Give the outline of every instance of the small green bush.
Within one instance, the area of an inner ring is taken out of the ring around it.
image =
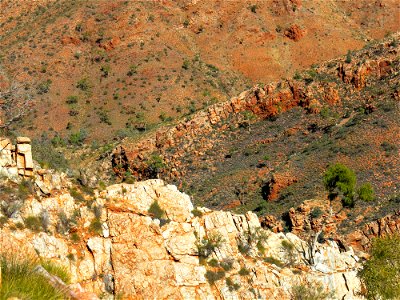
[[[348,50],[345,61],[347,63],[351,63],[352,59],[352,54],[350,50]]]
[[[224,240],[221,235],[217,233],[218,234],[209,234],[207,238],[202,239],[201,241],[197,243],[198,253],[200,257],[207,257],[216,249],[220,247],[221,247],[224,242]]]
[[[93,218],[90,224],[89,229],[92,233],[95,233],[100,235],[102,232],[102,224],[99,218]]]
[[[52,81],[50,79],[41,83],[37,86],[37,92],[40,96],[41,95],[45,94],[49,92]]]
[[[235,284],[231,278],[226,278],[226,284],[228,287],[230,291],[236,291],[240,289],[240,284],[236,283]]]
[[[275,258],[271,256],[264,258],[264,261],[271,264],[275,264],[277,266],[281,268],[284,267],[284,263],[278,259]]]
[[[72,96],[68,96],[66,102],[66,103],[71,105],[74,104],[78,103],[78,97],[76,96],[70,95]]]
[[[225,258],[221,263],[220,261],[220,265],[225,271],[229,271],[232,270],[234,261],[233,259]]]
[[[238,249],[241,254],[245,255],[249,255],[251,248],[251,246],[247,243],[240,241],[239,241],[237,245],[238,245]]]
[[[310,215],[313,219],[318,218],[321,216],[322,216],[323,212],[320,207],[316,207],[311,211]]]
[[[83,144],[87,137],[87,134],[85,130],[82,129],[77,132],[73,133],[71,133],[68,140],[71,145],[80,146]]]
[[[18,195],[21,199],[25,200],[28,196],[34,193],[34,188],[33,183],[31,180],[27,180],[23,179],[18,185]]]
[[[137,66],[135,65],[131,65],[129,68],[128,73],[127,71],[127,76],[132,76],[137,73]]]
[[[250,274],[250,272],[246,267],[242,267],[239,271],[238,274],[241,276],[246,276]]]
[[[182,66],[182,67],[184,70],[188,70],[190,65],[190,64],[189,60],[184,60]]]
[[[199,210],[197,208],[192,210],[192,214],[196,217],[200,217],[199,218],[203,216],[203,213]]]
[[[90,83],[88,78],[83,78],[77,82],[76,87],[82,90],[83,91],[88,91],[90,90],[92,86],[91,83]]]
[[[322,284],[318,283],[303,283],[305,284],[296,285],[292,287],[291,291],[292,297],[291,299],[296,300],[322,300],[329,299],[331,298],[333,293],[324,291],[324,288]]]
[[[85,202],[85,199],[82,193],[81,193],[74,187],[69,190],[70,195],[77,201],[80,202]]]
[[[295,255],[294,251],[295,249],[294,244],[286,240],[282,240],[281,244],[285,252],[286,259],[288,263],[288,265],[292,266],[295,262]]]
[[[77,243],[80,241],[80,238],[78,233],[74,232],[75,233],[72,233],[70,238],[72,242],[76,244]]]
[[[214,284],[217,281],[225,277],[225,272],[220,270],[221,271],[216,271],[216,272],[208,270],[205,275],[205,276],[207,280],[210,284]]]
[[[40,217],[36,216],[29,216],[24,219],[25,227],[35,232],[39,232],[43,230],[42,223]]]
[[[68,271],[65,267],[61,266],[50,260],[44,260],[44,259],[40,261],[41,266],[49,272],[49,273],[58,277],[65,283],[68,284],[71,282],[71,277]]]
[[[34,139],[32,142],[32,146],[33,158],[40,163],[42,167],[47,168],[58,170],[65,170],[69,167],[69,163],[62,153],[56,150],[55,148],[60,146],[64,146],[65,144],[64,140],[60,138],[58,139],[54,139],[50,140],[47,136],[43,135],[40,139]]]
[[[358,194],[359,199],[360,199],[367,202],[373,201],[375,198],[375,194],[373,189],[370,183],[366,183],[362,185],[361,185],[357,192]]]
[[[219,265],[219,263],[217,259],[212,259],[208,261],[208,265],[212,267],[218,267]]]
[[[153,216],[154,216],[154,218],[160,219],[165,218],[165,212],[159,205],[157,200],[155,200],[151,205],[148,211],[149,214]]]

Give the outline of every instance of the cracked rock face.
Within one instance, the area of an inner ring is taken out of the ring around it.
[[[50,220],[57,219],[57,214],[61,208],[71,215],[75,209],[80,211],[80,219],[74,232],[80,235],[81,240],[72,242],[69,235],[60,235],[50,226],[49,233],[33,233],[27,229],[13,232],[4,227],[0,235],[17,241],[27,247],[35,250],[39,256],[54,259],[68,267],[72,275],[73,283],[78,283],[87,290],[106,295],[111,299],[117,294],[130,299],[290,299],[293,286],[303,284],[313,287],[318,283],[335,294],[335,298],[346,299],[359,299],[360,282],[356,275],[358,267],[358,259],[352,250],[342,253],[334,241],[316,245],[314,256],[311,260],[310,241],[305,241],[293,234],[275,233],[262,229],[256,214],[249,212],[244,215],[236,215],[229,212],[197,208],[196,216],[192,213],[193,209],[189,196],[178,191],[175,186],[167,185],[162,180],[150,180],[129,185],[125,184],[114,185],[97,194],[95,204],[104,206],[100,218],[103,227],[107,228],[107,232],[90,233],[88,228],[95,215],[82,204],[72,203],[68,193],[60,194],[41,203],[33,199],[25,204],[25,211],[30,215],[40,212],[43,206],[47,208]],[[156,201],[165,213],[160,220],[148,212],[149,208]],[[53,201],[59,210],[52,208],[47,201]]]

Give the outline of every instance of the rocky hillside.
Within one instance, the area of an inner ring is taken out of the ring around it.
[[[399,30],[398,16],[399,4],[394,0],[360,0],[355,4],[349,1],[272,0],[264,1],[79,1],[58,0],[22,1],[5,0],[0,2],[0,87],[7,87],[12,81],[31,83],[29,92],[35,101],[35,107],[31,115],[11,129],[37,138],[44,132],[51,137],[58,135],[66,139],[82,130],[87,141],[104,140],[136,134],[140,131],[188,114],[216,102],[225,101],[258,82],[266,82],[293,75],[296,70],[345,54],[349,50],[359,49],[370,41]]]
[[[327,195],[322,183],[322,175],[330,164],[341,162],[355,171],[360,184],[369,182],[374,188],[377,201],[371,204],[359,201],[352,210],[344,210],[338,205],[334,211],[338,213],[336,225],[341,233],[348,233],[347,228],[361,225],[394,212],[398,205],[398,196],[400,177],[398,166],[400,162],[399,149],[400,130],[399,99],[399,33],[387,39],[341,58],[330,61],[295,75],[293,79],[256,86],[225,103],[215,104],[172,127],[164,127],[148,134],[142,139],[125,139],[115,151],[113,161],[114,170],[123,180],[150,178],[159,176],[175,183],[192,196],[196,204],[239,212],[254,210],[261,215],[268,214],[283,220],[284,226],[291,226],[286,214],[290,208],[299,206],[304,200],[309,200],[328,214]]]
[[[300,291],[317,289],[319,294],[342,299],[361,299],[357,294],[361,288],[359,280],[356,276],[359,265],[359,259],[350,248],[343,250],[333,241],[318,242],[311,237],[305,241],[292,234],[275,233],[261,228],[257,216],[250,212],[244,215],[193,207],[189,197],[161,180],[149,180],[132,184],[116,184],[97,192],[90,198],[84,198],[75,191],[62,189],[45,198],[28,197],[21,206],[3,224],[0,230],[2,251],[7,252],[24,249],[24,253],[53,260],[66,267],[71,274],[72,284],[68,287],[73,295],[81,295],[77,299],[97,299],[88,292],[100,295],[102,299],[150,299],[248,299],[252,298],[271,299],[289,299]]]

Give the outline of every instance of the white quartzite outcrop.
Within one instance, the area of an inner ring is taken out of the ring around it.
[[[261,229],[257,216],[250,212],[245,215],[237,215],[227,212],[199,208],[195,217],[189,196],[179,192],[175,186],[167,185],[162,180],[150,180],[129,185],[125,184],[113,185],[98,193],[94,203],[103,207],[100,219],[104,227],[101,234],[89,233],[88,227],[96,215],[82,203],[74,203],[68,194],[62,194],[39,203],[35,200],[27,201],[22,211],[29,215],[36,215],[45,209],[49,216],[49,233],[32,234],[28,229],[12,233],[5,227],[0,232],[1,236],[9,236],[23,244],[36,250],[39,256],[55,259],[69,268],[74,283],[79,283],[87,290],[108,295],[111,300],[113,294],[130,299],[290,299],[293,286],[303,284],[311,286],[321,283],[324,288],[334,293],[334,298],[345,299],[359,299],[360,282],[356,275],[359,260],[352,251],[341,252],[336,244],[330,241],[317,245],[314,264],[310,264],[309,244],[292,234],[274,233]],[[68,237],[56,233],[57,216],[62,209],[69,218],[78,210],[81,218],[73,231],[80,236],[80,241],[71,241]],[[212,249],[207,257],[199,258],[198,246],[203,247],[215,237],[219,237],[218,247]],[[156,200],[165,213],[161,220],[148,212],[150,207]]]

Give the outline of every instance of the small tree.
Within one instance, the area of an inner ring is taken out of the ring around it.
[[[342,196],[342,202],[344,206],[353,207],[354,205],[354,190],[356,183],[356,177],[354,172],[343,164],[337,163],[337,164],[330,166],[324,175],[323,180],[325,187],[329,193],[329,199],[332,200],[340,194],[344,195]]]
[[[363,264],[363,269],[358,274],[367,289],[365,296],[369,299],[397,299],[400,294],[400,235],[398,234],[391,237],[375,238],[372,243],[371,254],[371,258]]]

